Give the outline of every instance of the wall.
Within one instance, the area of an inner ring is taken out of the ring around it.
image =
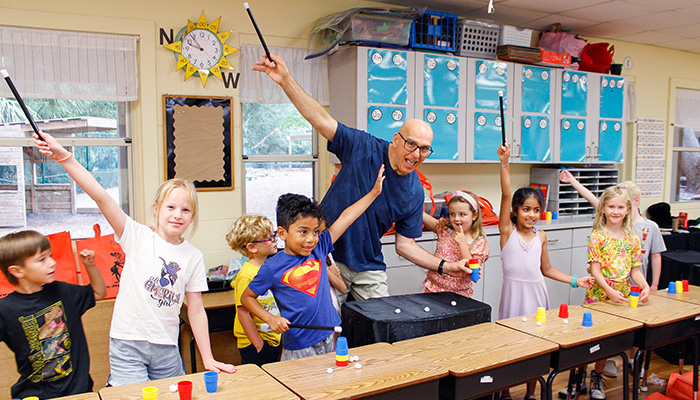
[[[196,3],[181,1],[147,1],[124,0],[117,2],[74,0],[57,2],[44,0],[24,1],[6,0],[0,8],[0,24],[43,28],[90,31],[139,35],[139,100],[133,104],[132,125],[134,136],[135,205],[137,220],[148,221],[147,212],[156,188],[163,178],[163,137],[162,94],[232,96],[237,104],[239,91],[226,88],[213,78],[204,89],[196,77],[184,82],[184,72],[176,71],[173,53],[159,45],[159,28],[173,29],[176,33],[189,19],[196,21],[203,9],[209,22],[221,16],[220,30],[232,29],[234,33],[226,43],[235,47],[242,43],[259,43],[242,4],[219,0],[206,0]],[[629,55],[634,59],[633,70],[622,72],[637,83],[637,116],[662,118],[669,122],[668,113],[671,78],[698,80],[695,67],[700,61],[700,55],[643,45],[615,42],[617,62]],[[315,19],[330,13],[354,7],[384,6],[360,0],[335,1],[313,0],[278,1],[272,0],[256,0],[249,3],[269,45],[304,48]],[[233,221],[244,210],[241,185],[244,181],[240,158],[241,146],[240,107],[234,108],[234,191],[204,192],[199,195],[201,213],[199,231],[192,240],[205,254],[205,261],[208,266],[215,266],[233,256],[223,238]],[[489,199],[497,208],[500,196],[497,165],[425,165],[420,168],[432,180],[435,192],[468,188]],[[529,184],[529,165],[514,165],[511,169],[513,176],[513,188]],[[323,139],[320,146],[323,169],[321,176],[323,192],[327,188],[333,169],[328,163]],[[634,134],[630,129],[628,136],[627,162],[623,170],[623,178],[632,177]],[[700,215],[699,205],[674,206],[674,213],[685,209],[693,218]],[[642,208],[669,197],[643,199]],[[238,58],[235,54],[228,57],[235,67],[246,68],[250,66],[238,66]],[[664,193],[670,189],[667,181]]]

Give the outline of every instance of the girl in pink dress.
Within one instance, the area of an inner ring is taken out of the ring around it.
[[[454,262],[464,259],[478,259],[481,266],[488,259],[489,253],[488,244],[481,223],[482,218],[477,198],[473,193],[466,191],[458,191],[447,197],[449,218],[436,219],[424,212],[423,224],[437,235],[437,242],[435,256],[449,262]],[[424,284],[426,293],[447,291],[456,293],[466,297],[471,297],[473,293],[471,276],[453,276],[439,273],[435,271],[428,271]]]
[[[510,144],[499,146],[498,155],[501,163],[500,174],[502,195],[501,200],[499,226],[502,265],[503,269],[503,282],[499,312],[499,319],[511,318],[535,313],[538,307],[549,309],[549,301],[544,279],[546,277],[577,287],[589,288],[595,283],[592,276],[581,277],[569,275],[558,270],[551,265],[548,254],[546,232],[535,229],[535,225],[540,218],[543,200],[540,191],[530,188],[520,188],[512,196],[509,168]],[[533,400],[536,381],[527,382],[527,393],[524,400]],[[501,392],[501,400],[510,399],[509,389]]]

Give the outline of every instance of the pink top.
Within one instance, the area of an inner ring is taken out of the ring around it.
[[[457,277],[445,274],[440,275],[435,271],[428,271],[424,284],[427,292],[443,292],[447,291],[456,293],[466,297],[471,297],[473,294],[471,276]],[[450,224],[449,219],[443,217],[438,220],[435,229],[437,236],[437,240],[435,256],[449,262],[455,262],[461,260],[462,258],[459,246],[452,236],[453,231],[449,226]],[[480,236],[468,243],[473,258],[479,259],[481,266],[488,259],[489,253],[488,242],[484,236]]]

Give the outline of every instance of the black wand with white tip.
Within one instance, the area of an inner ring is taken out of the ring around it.
[[[248,3],[246,2],[245,1],[244,6],[248,14],[257,34],[262,45],[266,53],[267,58],[271,61],[269,62],[274,62],[271,57],[270,51],[269,50],[264,39],[260,30],[253,16]]]
[[[499,91],[499,96],[500,110],[501,122],[502,138],[502,142],[504,146],[506,143],[506,138],[505,121],[504,114],[503,95],[503,91]]]
[[[32,128],[39,138],[40,140],[44,141],[44,140],[40,133],[38,128],[35,123],[26,105],[11,79],[9,74],[7,70],[3,68],[0,70],[0,74],[4,78],[27,119]]]
[[[307,329],[320,330],[327,330],[334,331],[340,333],[342,332],[342,327],[338,326],[333,327],[327,326],[306,325],[296,324],[288,324],[289,328]]]

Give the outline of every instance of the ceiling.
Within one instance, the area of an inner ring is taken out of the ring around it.
[[[549,26],[555,23],[561,23],[562,28],[584,37],[596,37],[650,45],[700,53],[700,2],[696,0],[493,0],[495,12],[491,14],[487,12],[489,0],[374,0],[409,7],[426,7],[431,10],[447,12],[457,14],[462,18],[481,20],[539,30],[547,30]]]

